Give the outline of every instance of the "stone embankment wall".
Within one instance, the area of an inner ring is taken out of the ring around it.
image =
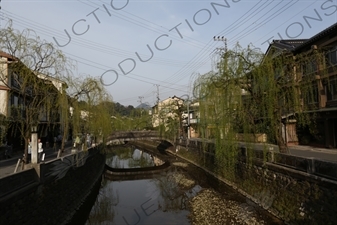
[[[15,189],[0,198],[0,224],[67,224],[72,218],[76,211],[82,204],[82,203],[101,179],[105,166],[105,156],[99,153],[99,149],[94,148],[86,152],[82,152],[73,154],[42,165],[38,168],[25,171],[21,173],[15,174],[15,178],[11,179],[16,181]],[[29,183],[29,185],[23,186],[20,182],[20,176],[23,183],[27,183],[25,174],[30,174],[30,178],[35,179]],[[35,171],[35,175],[31,175]]]
[[[205,145],[201,143],[194,143],[186,148],[186,146],[178,145],[170,148],[169,151],[174,154],[200,167],[218,179],[236,190],[288,224],[323,224],[327,225],[337,224],[337,181],[334,179],[336,172],[337,165],[326,162],[320,162],[321,167],[320,172],[316,174],[312,166],[316,164],[316,170],[319,164],[298,157],[292,159],[287,156],[282,157],[282,154],[269,154],[268,151],[255,150],[248,158],[247,153],[247,149],[243,148],[239,149],[236,155],[236,162],[230,173],[226,172],[222,166],[215,157],[215,148],[214,143],[209,143]],[[159,144],[152,142],[155,146]],[[320,173],[324,174],[319,177]]]
[[[324,224],[328,225],[337,224],[337,182],[335,178],[337,165],[329,162],[324,162],[318,163],[304,158],[296,157],[267,151],[255,150],[248,150],[245,148],[238,149],[235,165],[230,172],[235,175],[229,177],[223,169],[221,163],[217,163],[214,144],[209,143],[207,146],[198,143],[187,148],[181,147],[177,154],[202,167],[210,173],[217,177],[279,218],[290,224]],[[247,151],[250,151],[250,157],[248,157]],[[319,177],[317,174],[323,174]],[[314,168],[316,164],[316,171]]]

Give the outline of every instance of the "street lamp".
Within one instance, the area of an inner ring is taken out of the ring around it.
[[[31,128],[31,142],[32,146],[31,153],[31,161],[33,164],[37,164],[38,162],[38,146],[37,148],[38,143],[37,141],[38,139],[37,134],[38,136],[37,131],[37,125],[32,125]]]
[[[32,126],[31,127],[31,132],[33,133],[37,133],[37,127],[38,126],[34,125]]]

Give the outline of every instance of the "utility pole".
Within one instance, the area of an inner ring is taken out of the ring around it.
[[[220,41],[224,42],[224,46],[224,51],[227,52],[227,39],[223,36],[215,36],[213,37],[214,41]],[[221,48],[219,49],[223,49],[223,48]]]
[[[216,63],[218,64],[217,68],[219,69],[222,67],[220,66],[219,66],[224,58],[226,57],[227,49],[227,39],[223,36],[215,36],[213,37],[214,41],[220,41],[224,43],[224,47],[218,48],[217,49],[219,53],[220,57],[220,62]],[[220,72],[221,74],[221,69]]]
[[[141,96],[138,96],[139,100],[137,101],[140,102],[140,106],[143,107],[142,104],[142,99],[145,97]],[[143,108],[141,108],[141,115],[142,117],[143,109]]]
[[[139,100],[137,101],[141,103],[139,104],[142,104],[142,99],[145,97],[142,96],[138,96]]]
[[[188,141],[191,137],[190,124],[190,112],[189,108],[190,104],[190,100],[188,98],[187,103],[187,112],[188,116],[187,121],[188,131],[187,129],[188,133],[187,131],[188,135]]]
[[[160,85],[159,84],[155,84],[156,88],[157,86],[157,92],[156,90],[157,96],[157,101],[156,102],[157,106],[158,106],[160,98],[159,95],[159,87]]]
[[[159,99],[160,101],[159,94],[159,84],[155,84],[153,85],[157,87],[156,95],[157,94],[156,106],[152,109],[154,109],[152,113],[152,116],[153,114],[155,119],[152,121],[154,121],[153,124],[155,124],[160,125],[161,121],[160,119],[159,104]]]

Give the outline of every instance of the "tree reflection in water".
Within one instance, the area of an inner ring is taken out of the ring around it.
[[[189,199],[197,194],[202,188],[195,184],[179,166],[174,166],[168,171],[156,174],[151,174],[147,177],[135,175],[118,181],[118,177],[105,181],[102,188],[96,203],[92,209],[87,224],[140,224],[189,224],[188,215],[189,213],[187,208]],[[135,148],[130,147],[114,148],[110,155],[107,155],[107,159],[106,163],[111,167],[120,168],[128,168],[154,166],[154,161],[152,156]],[[161,161],[156,159],[155,161]]]
[[[138,149],[135,149],[133,153],[133,156],[132,160],[129,160],[129,165],[127,165],[131,168],[137,168],[150,167],[155,166],[154,164],[153,157],[149,154],[145,152]]]
[[[89,225],[93,225],[110,224],[113,220],[115,216],[114,208],[119,202],[119,194],[117,189],[115,193],[112,186],[108,185],[107,181],[104,181],[99,194],[96,200],[96,202],[91,211],[88,219],[86,224]]]
[[[191,179],[187,177],[187,175],[180,171],[174,169],[163,174],[158,178],[154,179],[153,181],[156,185],[160,191],[158,198],[158,204],[162,211],[178,211],[187,209],[188,199],[196,195],[201,189],[200,185],[195,186],[195,182]]]
[[[113,168],[135,168],[150,167],[155,166],[155,164],[152,156],[151,155],[132,146],[126,147],[122,146],[124,147],[117,147],[112,150],[112,152],[107,155],[107,159],[106,161],[107,165],[108,165]]]

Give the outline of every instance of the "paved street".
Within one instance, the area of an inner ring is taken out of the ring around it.
[[[330,161],[337,162],[337,149],[318,148],[316,147],[300,145],[296,145],[292,146],[289,146],[288,149],[289,150],[289,154],[308,158],[313,158],[325,160]],[[263,149],[263,143],[257,143],[253,145],[258,149]],[[199,138],[192,138],[189,140],[203,141],[203,139]],[[275,145],[269,145],[272,146],[277,146]]]
[[[337,162],[337,149],[332,149],[316,148],[309,146],[293,146],[289,147],[290,154],[293,155],[305,157],[313,157],[313,158],[325,160],[330,161]]]

